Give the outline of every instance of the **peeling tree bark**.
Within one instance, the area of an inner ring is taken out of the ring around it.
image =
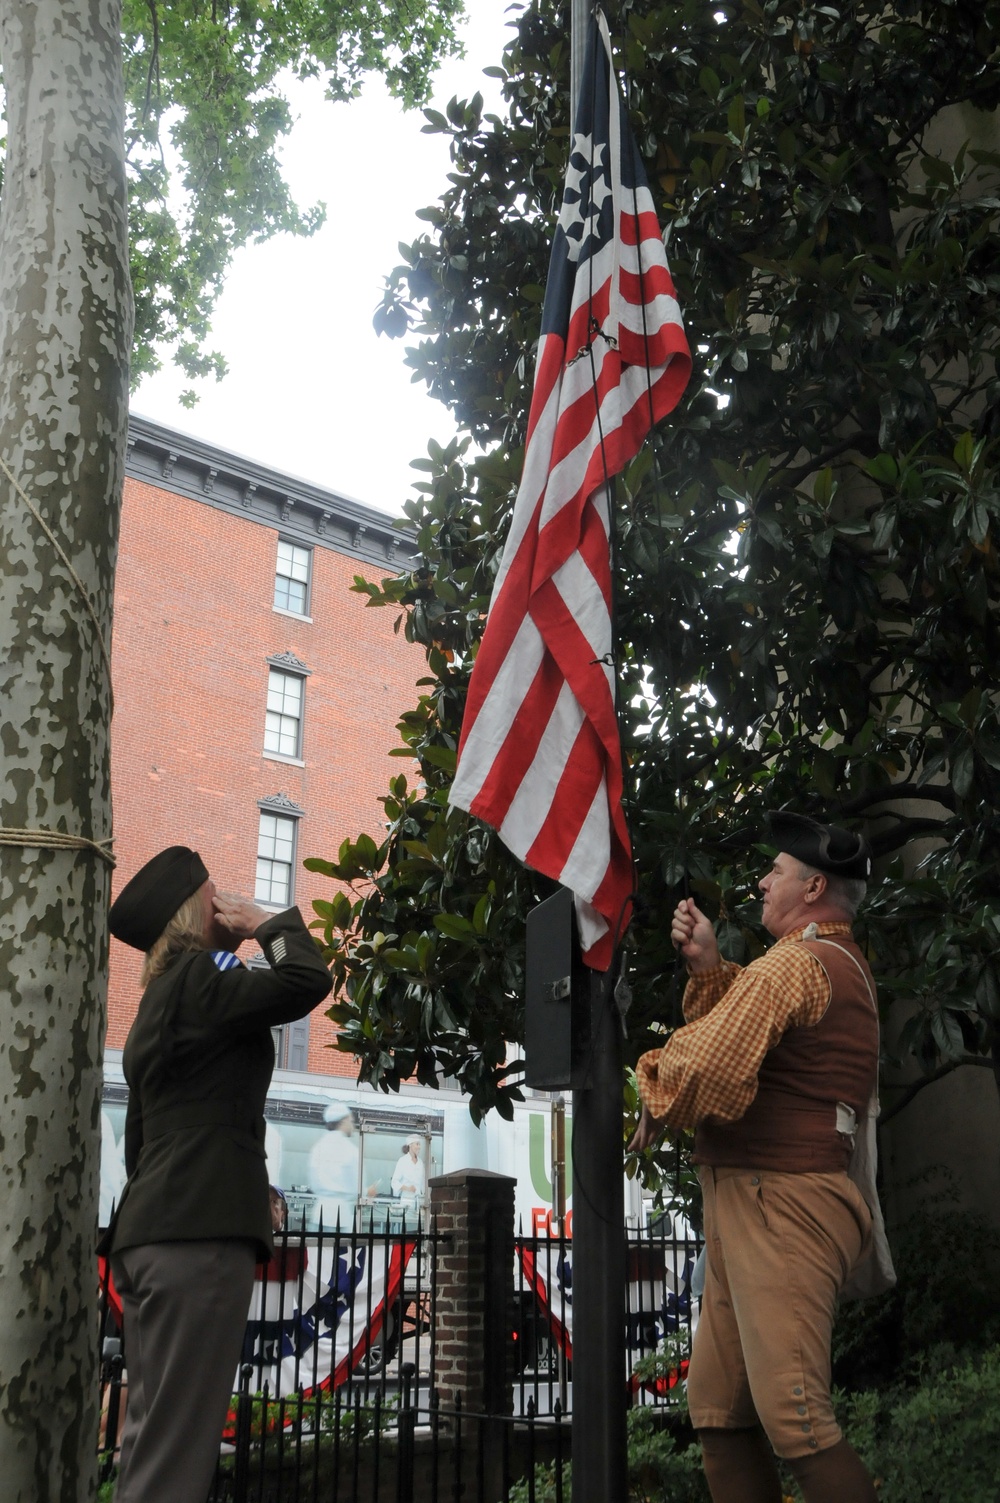
[[[0,217],[0,456],[63,547],[93,607],[105,643],[110,643],[113,580],[127,425],[127,379],[132,320],[127,243],[119,0],[0,0],[0,48],[7,99],[8,143]],[[95,1496],[97,1427],[95,1254],[101,1067],[106,987],[108,867],[93,852],[0,845],[0,1489],[5,1503],[80,1503]],[[97,630],[76,583],[15,487],[0,468],[0,822],[7,829],[55,830],[100,841],[110,835],[110,682]]]

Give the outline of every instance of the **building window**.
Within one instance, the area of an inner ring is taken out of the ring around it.
[[[304,679],[296,675],[283,672],[272,667],[269,671],[264,745],[265,752],[299,759],[301,753]]]
[[[290,906],[293,901],[293,878],[296,837],[296,818],[262,811],[260,815],[255,894],[256,901],[283,908]]]
[[[277,547],[277,558],[274,597],[274,608],[304,616],[308,614],[312,550],[279,539]]]
[[[309,1017],[289,1024],[273,1026],[271,1030],[275,1048],[275,1069],[297,1071],[305,1073],[308,1069]]]

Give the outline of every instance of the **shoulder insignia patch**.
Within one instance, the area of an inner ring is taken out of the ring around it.
[[[241,963],[234,953],[223,951],[210,952],[213,961],[220,971],[225,971],[241,966]]]

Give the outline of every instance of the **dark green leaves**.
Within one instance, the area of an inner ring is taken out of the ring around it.
[[[764,810],[785,804],[869,831],[880,871],[864,924],[886,997],[899,999],[900,1047],[928,1070],[989,1051],[997,1035],[1000,868],[1000,497],[995,349],[1000,278],[1000,159],[946,143],[941,124],[1000,101],[1000,65],[980,44],[982,25],[1000,28],[1000,6],[930,6],[915,26],[911,5],[729,6],[723,21],[697,0],[669,7],[639,0],[628,7],[629,107],[663,225],[695,362],[690,390],[618,484],[616,614],[626,803],[647,919],[630,932],[633,1053],[656,1044],[649,1020],[679,1021],[680,983],[668,935],[671,907],[688,891],[713,914],[727,955],[746,961],[762,947],[756,882],[768,857],[760,847]],[[430,449],[409,507],[425,563],[405,579],[357,586],[371,605],[393,605],[429,660],[419,704],[400,716],[401,755],[418,760],[423,785],[387,800],[384,865],[369,875],[338,977],[338,1001],[369,1078],[393,1086],[407,1069],[447,1064],[471,1090],[477,1113],[509,1090],[503,1051],[520,1038],[523,915],[542,885],[509,859],[494,834],[446,808],[467,685],[519,477],[542,295],[569,131],[563,12],[544,2],[524,14],[504,63],[509,118],[483,120],[473,100],[428,121],[450,137],[454,165],[447,189],[389,279],[383,309],[414,332],[407,360],[486,455],[471,461],[469,444]]]

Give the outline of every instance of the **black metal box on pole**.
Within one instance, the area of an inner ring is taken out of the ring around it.
[[[525,1004],[525,1084],[532,1089],[556,1090],[578,1088],[586,1068],[590,1042],[589,972],[581,962],[572,892],[563,887],[528,913],[526,923]]]

